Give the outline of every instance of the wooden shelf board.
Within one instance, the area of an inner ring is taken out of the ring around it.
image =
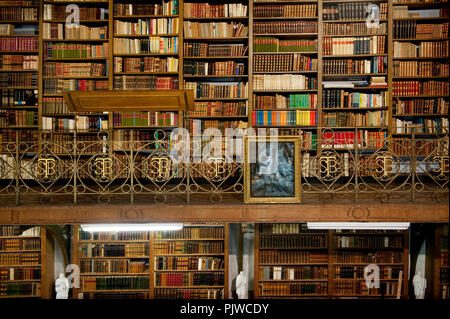
[[[200,253],[182,254],[163,254],[155,253],[154,256],[170,256],[174,257],[181,256],[181,257],[184,256],[220,256],[225,254],[223,253]]]
[[[259,280],[260,284],[262,282],[328,282],[328,279],[278,279],[269,279],[267,280]]]
[[[279,55],[286,54],[318,54],[318,52],[316,51],[295,51],[277,52],[268,52],[264,51],[262,52],[258,52],[254,51],[253,55],[262,55],[277,54],[281,54]]]
[[[284,266],[282,265],[291,266],[315,266],[328,265],[328,262],[324,263],[291,263],[285,262],[287,263],[260,263],[257,265],[262,266]]]
[[[7,250],[9,251],[5,250],[0,250],[0,253],[13,253],[30,252],[38,252],[42,251],[39,249],[35,249],[37,250]]]
[[[254,71],[253,74],[313,74],[319,72],[317,71]]]
[[[155,284],[154,288],[161,289],[165,289],[169,288],[176,289],[195,289],[200,288],[207,289],[211,289],[218,288],[216,289],[224,288],[224,286],[223,285],[217,286],[206,286],[208,285],[202,286],[156,286]]]
[[[210,269],[208,270],[205,269],[201,270],[154,270],[154,272],[223,272],[226,270],[224,269]]]
[[[177,33],[173,33],[171,34],[114,34],[114,37],[119,38],[141,38],[158,37],[177,37],[180,35]]]
[[[149,272],[144,272],[146,273],[80,273],[80,276],[123,276],[149,276]]]
[[[246,56],[208,56],[204,57],[192,56],[184,56],[183,59],[190,59],[194,60],[203,59],[213,59],[211,60],[218,59],[229,59],[231,60],[236,59],[238,60],[243,59],[247,59],[250,57]]]
[[[326,250],[329,248],[327,247],[274,247],[270,248],[266,247],[259,247],[260,250]]]
[[[226,239],[224,238],[205,238],[191,239],[187,238],[183,239],[162,239],[156,238],[153,240],[158,241],[163,241],[161,242],[167,241],[222,241]]]
[[[342,111],[340,110],[347,111],[362,111],[381,110],[386,110],[388,109],[387,105],[386,107],[359,107],[341,108],[332,108],[322,107],[322,111]]]
[[[148,19],[155,18],[177,18],[180,16],[177,14],[175,15],[116,15],[112,18],[117,19],[145,19],[150,18]]]

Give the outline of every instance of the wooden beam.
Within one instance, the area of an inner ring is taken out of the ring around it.
[[[232,205],[219,204],[203,205],[77,205],[28,206],[0,207],[0,224],[58,224],[91,223],[148,222],[264,222],[347,222],[351,221],[366,222],[390,222],[445,223],[449,221],[448,204],[420,204],[416,203],[382,204],[367,204],[349,205],[341,204],[331,205],[309,204],[293,205],[295,204],[253,205],[236,204]]]

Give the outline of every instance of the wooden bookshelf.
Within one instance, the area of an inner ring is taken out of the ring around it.
[[[73,232],[73,262],[80,266],[80,288],[74,288],[73,297],[77,299],[105,298],[109,297],[114,298],[120,298],[124,296],[137,299],[149,298],[150,294],[150,232],[144,232],[89,233],[83,231],[79,225],[75,225]],[[122,283],[118,281],[122,278]]]
[[[255,252],[254,285],[255,298],[283,298],[287,299],[304,298],[328,298],[328,278],[329,274],[328,267],[328,231],[313,231],[306,229],[306,224],[267,224],[255,224]]]
[[[177,298],[181,292],[182,297],[199,298],[228,298],[228,224],[185,224],[183,229],[179,231],[99,233],[91,233],[83,232],[79,226],[75,226],[73,243],[74,251],[74,263],[80,265],[80,289],[74,289],[74,298],[82,299],[99,298]],[[129,278],[130,284],[123,286],[118,286],[113,281],[115,277],[123,279]],[[127,254],[134,251],[142,252],[139,254]],[[137,284],[130,281],[138,278]]]
[[[40,57],[38,29],[40,16],[38,1],[35,5],[21,6],[0,5],[0,19],[1,23],[0,42],[0,77],[2,83],[0,89],[0,140],[7,141],[15,140],[14,135],[8,133],[8,129],[28,128],[35,131],[38,127],[39,97],[41,93],[38,88]],[[37,131],[26,138],[18,130],[19,142],[32,143],[37,141]]]
[[[408,295],[408,261],[409,251],[408,232],[402,231],[371,232],[363,231],[307,230],[306,224],[272,224],[268,223],[255,225],[255,298],[262,298],[362,298],[396,298],[399,271],[403,270],[401,297],[406,299]],[[380,289],[363,289],[365,282],[363,275],[364,267],[373,262],[380,267]],[[298,284],[309,284],[309,288],[302,286],[303,292],[295,291]],[[312,247],[307,244],[308,238],[316,244]],[[305,259],[295,261],[289,260],[296,257]]]
[[[434,251],[433,288],[433,299],[449,299],[449,265],[448,232],[448,224],[441,224],[436,226],[435,230]]]
[[[392,26],[392,45],[393,49],[392,62],[393,69],[391,73],[392,83],[392,125],[394,134],[404,134],[433,132],[440,133],[441,127],[448,128],[448,106],[449,102],[448,95],[449,91],[448,82],[449,67],[448,52],[448,2],[435,1],[431,2],[412,2],[392,1],[392,8],[393,16],[390,22]],[[410,49],[416,46],[422,46],[421,50],[414,54]],[[429,112],[441,115],[434,117],[426,116]],[[429,15],[430,12],[435,12],[439,9],[439,15]],[[420,113],[424,116],[416,116]]]
[[[34,227],[23,232],[20,231],[20,226],[8,225],[2,225],[0,228],[0,299],[7,298],[51,298],[51,284],[47,280],[53,281],[53,277],[50,270],[54,267],[47,267],[48,262],[54,262],[49,256],[47,249],[46,229],[42,227]]]
[[[252,1],[251,32],[251,42],[250,47],[252,59],[251,64],[251,93],[252,101],[249,116],[249,123],[257,129],[275,127],[283,130],[283,134],[292,135],[294,130],[303,137],[303,148],[312,148],[317,138],[317,127],[320,115],[320,92],[319,83],[322,72],[320,66],[321,62],[318,54],[319,42],[321,4],[317,1],[282,2]]]
[[[228,299],[228,224],[198,223],[194,224],[185,224],[183,229],[179,231],[169,231],[153,232],[152,237],[153,242],[152,249],[153,272],[152,277],[153,294],[151,298],[160,299],[188,298],[201,299]]]
[[[187,0],[182,3],[184,7],[183,20],[183,89],[194,89],[195,99],[195,109],[188,112],[186,119],[185,126],[193,133],[208,127],[215,127],[222,130],[226,127],[247,127],[247,118],[249,105],[250,59],[249,47],[250,1],[238,0],[230,4],[225,1],[211,2],[195,0],[191,1]],[[228,28],[233,25],[237,27],[236,31],[232,31]],[[216,34],[212,33],[212,27],[216,26]],[[219,90],[225,94],[218,94]]]
[[[400,270],[404,276],[401,279],[401,298],[408,298],[408,273],[409,239],[408,231],[386,231],[382,232],[378,231],[369,232],[356,230],[352,231],[346,230],[335,230],[331,232],[333,244],[332,261],[333,265],[332,276],[333,297],[337,298],[346,297],[371,298],[384,298],[388,299],[397,298],[397,293]],[[374,264],[380,267],[380,287],[368,289],[364,277],[364,267],[370,264]]]

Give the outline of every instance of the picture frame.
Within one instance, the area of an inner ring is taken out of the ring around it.
[[[301,189],[300,185],[301,179],[300,152],[300,136],[244,136],[244,203],[301,203]]]

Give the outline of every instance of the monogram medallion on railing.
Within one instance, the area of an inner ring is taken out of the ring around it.
[[[152,180],[158,181],[160,182],[169,180],[172,176],[172,161],[169,155],[160,155],[158,156],[151,156],[147,157],[144,166],[144,172],[146,173],[146,177]]]
[[[113,171],[114,173],[114,161],[113,157],[112,157],[107,154],[100,154],[102,155],[97,155],[90,159],[88,166],[89,170],[91,173],[92,178],[98,182],[109,182],[113,180],[114,176]]]
[[[375,167],[370,166],[369,171],[371,172],[371,176],[376,178],[380,180],[386,181],[392,179],[395,175],[395,171],[398,171],[398,162],[394,160],[393,154],[389,152],[380,152],[374,157],[374,161]]]
[[[449,173],[449,158],[448,154],[444,154],[440,153],[432,157],[431,163],[435,165],[429,165],[429,170],[434,177],[439,180],[443,180],[448,179]]]
[[[59,178],[61,165],[60,159],[55,156],[51,155],[40,155],[33,164],[33,175],[37,181],[44,183],[50,183],[54,181]]]
[[[342,173],[344,167],[342,157],[332,151],[325,151],[321,153],[316,162],[317,167],[317,171],[319,175],[319,178],[325,181],[332,181],[337,179]]]
[[[218,182],[226,179],[229,175],[232,169],[232,164],[228,162],[225,156],[207,156],[204,160],[205,164],[205,168],[206,176],[209,180]]]

